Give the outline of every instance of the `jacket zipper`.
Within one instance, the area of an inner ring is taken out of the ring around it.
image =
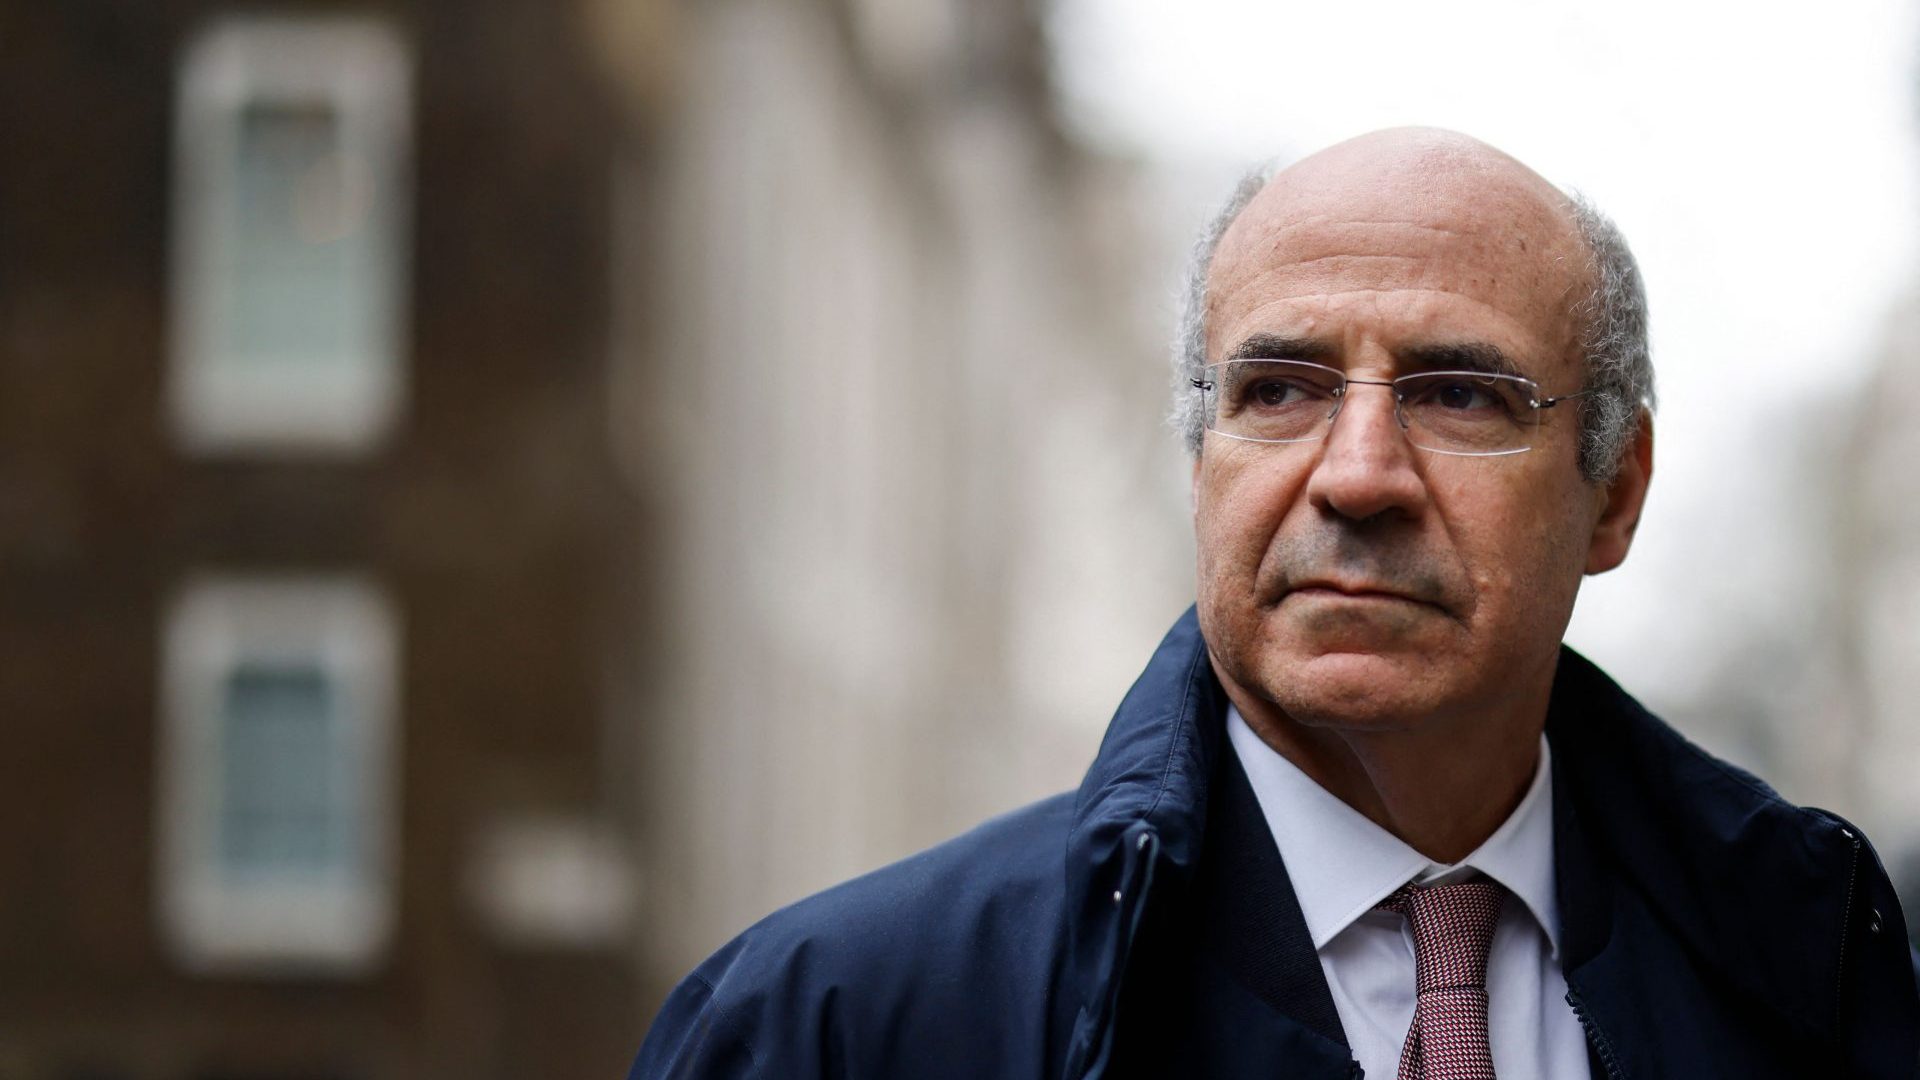
[[[1624,1075],[1617,1062],[1611,1044],[1588,1013],[1584,1004],[1575,992],[1570,988],[1566,997],[1586,1035],[1589,1043],[1599,1058],[1609,1080],[1622,1080]]]
[[[1843,1018],[1840,1014],[1844,985],[1844,967],[1847,956],[1847,947],[1851,934],[1852,914],[1862,843],[1861,839],[1852,828],[1841,826],[1841,833],[1850,842],[1851,852],[1839,947],[1836,958],[1835,1026],[1838,1031]]]
[[[1100,1037],[1092,1052],[1092,1059],[1083,1075],[1084,1080],[1098,1080],[1106,1075],[1112,1064],[1109,1059],[1115,1035],[1114,1026],[1125,969],[1153,881],[1158,845],[1158,835],[1149,828],[1139,833],[1130,860],[1138,872],[1123,874],[1121,888],[1114,893],[1115,905],[1120,907],[1110,984],[1105,988]]]

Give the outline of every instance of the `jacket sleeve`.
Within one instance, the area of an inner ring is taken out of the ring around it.
[[[693,972],[672,991],[654,1021],[628,1075],[628,1080],[744,1080],[758,1075],[752,1053],[743,1040],[724,1030],[714,987],[700,971]]]
[[[764,929],[764,924],[740,935],[702,963],[671,992],[648,1032],[628,1077],[632,1080],[818,1080],[849,1075],[835,1017],[843,980],[820,974],[819,954],[809,933]]]

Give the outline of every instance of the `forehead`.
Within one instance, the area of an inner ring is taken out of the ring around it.
[[[1403,348],[1480,343],[1494,345],[1537,376],[1549,376],[1573,360],[1577,328],[1572,309],[1589,282],[1585,248],[1558,191],[1517,163],[1493,153],[1343,153],[1337,148],[1278,175],[1253,199],[1223,236],[1208,277],[1208,355],[1214,360],[1255,334],[1320,341],[1337,353],[1375,345],[1391,353]]]

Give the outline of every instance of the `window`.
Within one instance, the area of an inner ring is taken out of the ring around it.
[[[217,721],[222,750],[221,813],[217,828],[221,869],[237,878],[278,876],[321,878],[347,864],[352,777],[338,775],[342,756],[335,748],[343,741],[340,707],[330,677],[314,663],[246,662],[234,665],[226,677]]]
[[[160,841],[162,922],[170,943],[187,966],[197,970],[272,967],[360,970],[378,961],[390,933],[393,915],[394,802],[397,632],[389,608],[374,588],[359,579],[204,578],[193,583],[175,600],[165,625]]]
[[[407,54],[394,33],[379,22],[335,17],[224,20],[196,39],[185,55],[178,93],[175,162],[173,352],[169,392],[174,430],[190,452],[349,453],[371,449],[397,420],[403,394],[406,168],[410,108]]]

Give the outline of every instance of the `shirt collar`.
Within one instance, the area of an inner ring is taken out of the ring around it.
[[[1550,748],[1543,734],[1533,781],[1514,811],[1476,850],[1456,865],[1436,864],[1317,784],[1290,761],[1262,742],[1232,705],[1228,705],[1226,723],[1229,739],[1246,773],[1282,856],[1316,950],[1322,949],[1344,929],[1409,880],[1430,881],[1471,869],[1499,882],[1523,902],[1557,955],[1560,929],[1555,895]]]

